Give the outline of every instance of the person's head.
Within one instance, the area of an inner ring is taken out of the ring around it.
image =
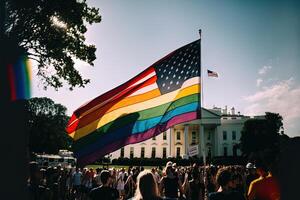
[[[96,168],[96,172],[98,175],[101,171],[101,169],[100,168]]]
[[[107,170],[102,170],[100,174],[100,179],[103,185],[111,183],[110,182],[110,180],[111,176],[109,171]]]
[[[167,168],[166,166],[165,173],[167,176],[174,176],[175,172],[175,170],[172,166],[168,166]]]
[[[42,175],[42,174],[38,166],[38,163],[33,161],[29,163],[29,168],[30,182],[33,183],[39,183],[40,179],[41,181]]]
[[[156,169],[154,168],[152,168],[151,171],[154,175],[156,171]]]
[[[137,187],[135,197],[136,200],[144,199],[143,200],[147,199],[151,199],[154,197],[158,197],[159,195],[158,186],[152,173],[148,170],[144,170],[138,175],[137,180]]]
[[[228,167],[222,167],[224,168],[220,168],[217,173],[216,178],[217,183],[224,189],[225,188],[229,188],[227,187],[231,188],[233,187],[232,174],[232,173]]]
[[[177,164],[175,162],[174,164],[173,162],[172,167],[176,169],[177,168]]]
[[[77,167],[76,170],[76,172],[79,172],[80,170],[81,169]]]
[[[196,168],[195,167],[192,171],[192,175],[191,173],[193,179],[196,180],[197,180],[201,177],[199,177],[200,174],[198,169]]]
[[[246,168],[249,174],[255,174],[256,172],[256,167],[253,163],[249,162],[248,164],[247,162]]]
[[[238,174],[234,174],[232,177],[233,183],[233,188],[236,188],[241,186],[242,184],[243,186],[243,179],[241,175],[242,174],[236,173]]]
[[[169,161],[166,163],[166,167],[172,167],[173,163],[170,161]]]
[[[266,164],[261,160],[257,160],[255,164],[256,167],[256,171],[259,176],[266,176],[269,170]]]
[[[173,175],[173,169],[172,164],[174,164],[170,161],[169,160],[166,164],[166,166],[163,171],[164,173],[164,175],[168,176]]]

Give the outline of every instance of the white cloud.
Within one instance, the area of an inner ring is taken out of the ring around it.
[[[245,114],[252,116],[253,115],[260,115],[266,112],[272,112],[279,113],[283,117],[284,127],[286,130],[290,127],[294,126],[295,121],[299,121],[300,119],[300,85],[295,86],[293,78],[279,82],[268,87],[264,87],[254,94],[244,97],[244,99],[248,104],[245,109]],[[294,120],[298,118],[299,120]]]
[[[258,74],[262,75],[267,73],[266,72],[270,70],[271,68],[272,70],[272,66],[263,66],[260,70],[259,68]]]
[[[259,78],[259,79],[256,80],[256,86],[259,87],[263,81],[263,80]]]

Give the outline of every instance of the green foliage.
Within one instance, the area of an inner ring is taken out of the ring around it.
[[[88,24],[98,23],[102,20],[99,14],[99,10],[93,7],[88,7],[85,0],[7,0],[5,5],[6,13],[6,17],[4,25],[4,33],[5,37],[27,52],[30,58],[38,62],[38,74],[44,82],[46,87],[51,86],[57,89],[63,85],[63,81],[67,82],[71,89],[77,86],[83,87],[89,80],[83,79],[78,70],[74,69],[74,63],[75,59],[81,60],[92,65],[94,60],[96,59],[95,55],[96,47],[93,45],[84,44],[86,39],[84,35],[86,33]]]
[[[59,149],[69,149],[72,144],[72,139],[66,134],[65,129],[67,123],[69,119],[66,114],[66,109],[63,105],[59,104],[55,104],[51,99],[43,97],[45,98],[33,98],[27,101],[26,107],[28,114],[29,141],[29,148],[30,152],[38,152],[53,153],[57,153]]]
[[[245,122],[243,127],[240,146],[242,151],[244,155],[256,154],[263,151],[267,151],[278,152],[279,148],[280,137],[283,133],[283,128],[282,117],[278,113],[274,113],[266,112],[265,119],[250,119]]]

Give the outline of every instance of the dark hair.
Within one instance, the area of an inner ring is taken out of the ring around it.
[[[257,159],[255,163],[256,168],[259,168],[266,172],[268,172],[269,169],[265,162],[261,159]]]
[[[38,165],[38,163],[34,161],[33,161],[29,163],[29,167],[30,175],[32,175],[39,170]]]
[[[193,179],[198,179],[200,174],[198,169],[196,168],[193,169],[191,174],[192,174]]]
[[[220,168],[217,173],[216,178],[218,184],[223,187],[224,186],[226,186],[229,182],[230,181],[232,180],[232,174],[229,168],[227,167],[222,167],[224,168]]]
[[[100,178],[102,183],[105,184],[107,183],[110,176],[110,172],[107,170],[102,170],[100,174]]]

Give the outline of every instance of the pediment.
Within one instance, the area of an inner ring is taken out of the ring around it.
[[[220,119],[221,117],[218,113],[212,110],[207,110],[209,109],[202,108],[202,118],[209,119]]]

